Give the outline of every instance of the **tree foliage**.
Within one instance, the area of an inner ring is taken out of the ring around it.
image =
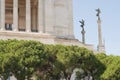
[[[120,57],[118,56],[109,56],[102,54],[94,55],[94,53],[93,52],[81,47],[75,46],[54,45],[49,45],[43,44],[39,42],[35,41],[16,40],[0,40],[0,77],[4,80],[6,80],[11,74],[15,76],[17,79],[18,80],[23,80],[27,79],[30,80],[31,77],[36,76],[36,80],[60,80],[61,78],[63,79],[70,80],[71,76],[73,73],[74,69],[79,68],[77,69],[81,69],[85,72],[81,74],[82,73],[77,72],[77,80],[80,78],[84,79],[87,76],[89,79],[91,75],[93,79],[100,80],[116,80],[120,79]]]
[[[105,65],[106,69],[105,69],[103,74],[101,75],[101,79],[106,80],[119,80],[120,78],[120,56],[115,56],[109,55],[111,56],[107,56],[104,54],[101,54],[97,55],[97,57],[101,62],[102,63]]]

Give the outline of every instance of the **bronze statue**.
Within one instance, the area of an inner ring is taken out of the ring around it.
[[[95,10],[97,11],[97,12],[96,16],[100,17],[100,14],[101,12],[99,8]]]
[[[96,8],[97,14],[95,15],[99,18],[97,19],[100,20],[100,14],[101,12],[99,8],[97,10]]]
[[[84,22],[85,22],[82,18],[82,21],[78,21],[81,23],[81,27],[84,28]]]

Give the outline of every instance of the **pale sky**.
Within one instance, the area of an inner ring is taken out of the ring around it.
[[[95,9],[100,8],[102,13],[100,14],[102,22],[101,26],[102,28],[102,37],[104,41],[105,39],[106,53],[106,54],[119,55],[120,55],[120,0],[73,0],[73,10],[74,18],[73,16],[74,24],[74,31],[75,37],[81,41],[81,29],[80,25],[79,20],[84,19],[85,21],[86,38],[86,43],[89,44],[94,44],[95,49],[96,48],[98,43],[98,29],[96,13]]]

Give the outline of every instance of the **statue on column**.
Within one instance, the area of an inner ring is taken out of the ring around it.
[[[97,14],[96,15],[98,18],[97,22],[98,24],[98,52],[105,52],[105,47],[102,42],[102,35],[101,26],[101,22],[100,15],[101,11],[98,7],[98,9],[96,9]]]
[[[95,15],[99,18],[97,19],[100,20],[100,14],[101,12],[99,8],[97,9],[96,10],[97,14]]]
[[[82,21],[78,21],[82,24],[80,25],[82,29],[81,34],[82,32],[82,43],[85,44],[85,35],[84,24],[85,22],[82,18]]]

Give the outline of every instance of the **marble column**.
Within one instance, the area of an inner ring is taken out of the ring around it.
[[[98,34],[99,46],[102,46],[102,39],[101,26],[101,20],[99,18],[97,22],[98,24]]]
[[[31,19],[32,23],[31,21],[32,25],[32,30],[35,31],[33,30],[37,31],[37,24],[36,26],[37,21],[36,23],[37,19],[36,21],[37,17],[35,16],[37,15],[36,11],[37,13],[36,9],[37,10],[35,6],[33,6],[32,9],[32,14],[31,18],[33,19]]]
[[[100,52],[105,52],[105,49],[103,44],[102,43],[102,38],[101,25],[101,21],[99,17],[97,22],[98,24],[98,41],[99,39],[98,50]]]
[[[0,0],[0,9],[1,7],[0,12],[0,20],[1,18],[0,22],[1,26],[0,26],[2,31],[6,30],[5,29],[5,0]]]
[[[44,14],[43,16],[43,0],[38,0],[38,32],[42,33],[43,31],[43,20],[44,22],[43,18]]]
[[[18,31],[18,0],[13,0],[13,29],[14,31]]]
[[[26,0],[26,32],[31,32],[31,0]]]

